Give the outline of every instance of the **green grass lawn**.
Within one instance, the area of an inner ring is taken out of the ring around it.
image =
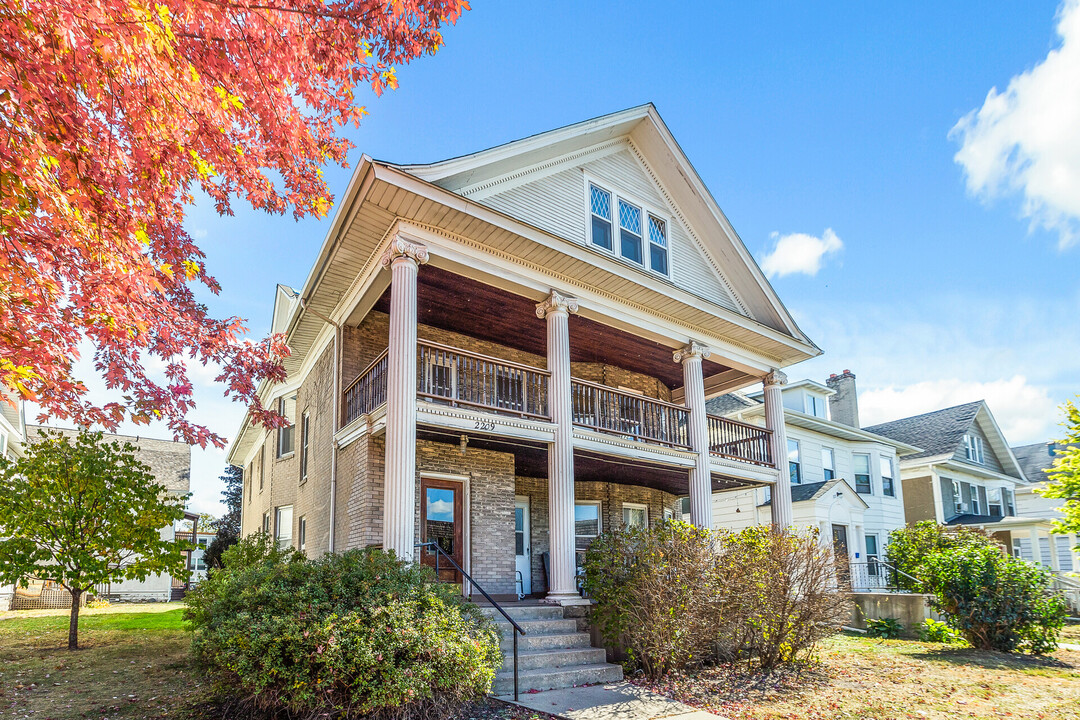
[[[225,720],[214,709],[212,698],[198,672],[192,666],[189,655],[191,637],[182,618],[183,603],[115,606],[80,611],[80,651],[67,651],[68,611],[0,612],[0,717],[37,718],[44,720],[64,720],[158,718],[174,720]],[[491,701],[469,707],[456,719],[523,720],[546,717]]]

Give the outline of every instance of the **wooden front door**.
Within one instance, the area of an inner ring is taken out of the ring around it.
[[[838,581],[842,587],[850,587],[850,577],[851,571],[849,557],[847,530],[846,526],[833,524],[832,527],[835,564],[838,577]]]
[[[463,483],[452,481],[423,478],[421,482],[421,543],[435,542],[460,567],[464,568],[464,512]],[[457,583],[462,581],[462,575],[442,556],[437,558],[438,553],[434,548],[424,547],[421,553],[421,562],[437,569],[440,580]]]

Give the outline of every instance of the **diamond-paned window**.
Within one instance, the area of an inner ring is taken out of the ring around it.
[[[590,184],[591,206],[592,213],[602,218],[610,220],[610,202],[611,198],[608,192],[598,188]]]
[[[641,210],[619,198],[620,236],[620,252],[623,257],[639,265],[644,265],[643,260]]]
[[[651,242],[662,247],[667,247],[666,223],[662,220],[650,214],[649,219],[649,236]]]
[[[648,219],[650,246],[649,244],[650,265],[652,270],[664,275],[668,274],[667,228],[665,221],[649,213]]]
[[[609,251],[613,249],[613,235],[611,217],[611,193],[607,191],[590,184],[591,234],[591,239],[594,244]]]
[[[611,191],[589,181],[587,185],[588,193],[588,240],[591,245],[602,248],[635,264],[664,276],[670,276],[668,221],[652,213],[649,208],[632,202]]]
[[[638,208],[620,200],[619,205],[620,224],[621,228],[640,236],[641,234],[641,212]]]

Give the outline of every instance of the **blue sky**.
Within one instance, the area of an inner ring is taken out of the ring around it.
[[[1080,120],[1080,32],[1069,35],[1057,69],[1042,64],[1059,47],[1057,2],[989,3],[812,3],[492,3],[479,0],[446,35],[441,52],[399,70],[400,89],[369,103],[370,117],[351,134],[360,152],[395,162],[428,162],[454,156],[649,101],[653,102],[752,253],[764,263],[779,242],[789,251],[766,263],[778,293],[826,355],[788,370],[792,380],[851,369],[858,375],[864,425],[984,397],[1015,445],[1049,438],[1057,429],[1056,405],[1080,391],[1080,340],[1075,319],[1080,311],[1080,244],[1068,244],[1080,209],[1070,206],[1070,188],[1080,189],[1080,145],[1074,124],[1039,121],[1047,117]],[[207,207],[194,208],[188,221],[224,291],[209,302],[217,314],[247,317],[254,336],[268,330],[274,283],[301,286],[329,224],[256,214],[238,206],[235,218],[219,218]],[[223,452],[193,453],[193,507],[216,512]],[[196,416],[226,436],[234,432],[243,410],[222,400],[206,375]],[[1035,75],[979,118],[949,135],[957,123],[1024,72]],[[343,192],[351,170],[328,169],[333,192]],[[809,250],[805,263],[776,262]],[[1061,17],[1080,18],[1071,0]],[[953,158],[965,146],[969,165]]]

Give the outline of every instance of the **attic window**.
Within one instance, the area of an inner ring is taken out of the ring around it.
[[[975,435],[967,434],[964,436],[965,456],[970,461],[980,464],[984,464],[984,454],[982,438]]]
[[[669,223],[662,215],[639,202],[619,195],[593,182],[587,182],[589,222],[588,226],[589,236],[588,240],[592,246],[608,252],[635,266],[654,272],[665,277],[669,276]],[[616,219],[618,223],[618,234],[614,233]]]

